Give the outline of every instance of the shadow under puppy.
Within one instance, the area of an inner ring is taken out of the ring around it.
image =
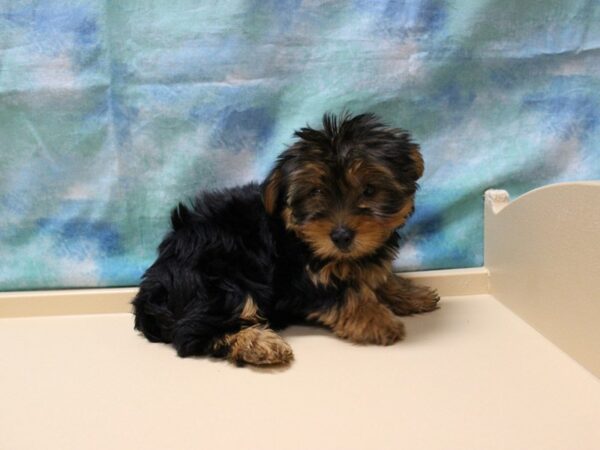
[[[189,208],[181,204],[172,211],[172,229],[160,244],[158,259],[144,274],[139,292],[133,301],[136,326],[150,341],[172,343],[179,356],[206,355],[226,358],[239,365],[246,363],[257,365],[286,364],[293,359],[292,348],[274,331],[293,323],[310,321],[329,327],[336,335],[356,343],[390,345],[404,337],[404,327],[398,316],[430,311],[436,308],[439,298],[435,291],[419,286],[392,273],[391,264],[399,245],[397,232],[414,210],[414,195],[424,167],[419,148],[403,130],[385,127],[374,115],[364,114],[353,117],[324,115],[322,129],[303,128],[295,133],[297,141],[280,155],[273,169],[262,185],[253,184],[199,195]]]

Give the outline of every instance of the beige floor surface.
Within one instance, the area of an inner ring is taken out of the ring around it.
[[[132,317],[126,314],[0,320],[0,450],[105,449],[461,449],[545,449],[600,449],[600,382],[488,295],[444,298],[441,311],[406,319],[408,339],[393,347],[360,347],[338,340],[323,330],[295,326],[283,333],[295,350],[296,362],[287,370],[240,369],[220,361],[204,359],[178,359],[170,347],[146,342],[132,330]]]

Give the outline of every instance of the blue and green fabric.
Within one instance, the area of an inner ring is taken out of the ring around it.
[[[144,2],[131,0],[17,1],[0,1],[0,290],[69,287],[135,285],[146,266],[153,260],[157,243],[168,228],[169,209],[202,189],[213,189],[261,179],[298,126],[317,125],[324,111],[374,112],[390,124],[411,130],[426,159],[426,173],[417,200],[417,211],[403,232],[404,244],[396,264],[401,271],[480,266],[482,262],[482,194],[489,187],[505,188],[515,196],[541,185],[559,181],[600,178],[600,2],[587,0],[349,0],[345,1],[255,0],[177,0]]]

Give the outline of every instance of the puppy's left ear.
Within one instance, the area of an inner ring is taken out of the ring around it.
[[[283,178],[280,163],[271,172],[262,185],[262,197],[266,212],[270,215],[273,215],[276,211],[282,187]]]
[[[412,162],[413,170],[413,174],[415,181],[419,179],[423,176],[424,170],[424,161],[418,144],[411,143],[409,146],[409,154],[408,152],[409,157]]]

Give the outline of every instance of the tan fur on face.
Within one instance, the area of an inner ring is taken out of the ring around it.
[[[349,252],[341,252],[332,241],[330,236],[332,231],[338,226],[338,222],[329,218],[314,220],[302,225],[294,224],[289,209],[286,209],[283,216],[288,228],[294,231],[303,240],[308,243],[315,255],[323,258],[332,257],[338,259],[355,259],[370,253],[377,249],[388,239],[395,228],[390,228],[387,222],[366,216],[350,216],[342,223],[353,230],[356,234]]]
[[[315,255],[325,258],[336,253],[336,248],[332,241],[330,235],[336,224],[329,219],[321,219],[319,220],[314,220],[302,225],[297,225],[287,221],[288,228],[293,230],[303,240],[308,243]],[[288,214],[291,214],[288,209]]]
[[[331,328],[336,335],[356,343],[365,344],[390,345],[404,338],[404,325],[387,307],[379,303],[373,291],[366,286],[362,286],[359,290],[348,289],[343,304],[334,307],[327,311],[310,314],[308,319],[316,321]]]
[[[338,221],[328,218],[314,220],[304,224],[295,224],[289,208],[284,209],[282,216],[287,228],[294,231],[301,239],[308,243],[315,255],[324,258],[332,257],[341,260],[353,260],[371,253],[383,245],[396,229],[404,224],[413,209],[414,201],[410,199],[399,211],[390,217],[382,218],[367,216],[348,216]],[[356,233],[354,240],[348,252],[341,252],[332,241],[330,236],[333,229],[339,226],[339,222],[351,229]]]

